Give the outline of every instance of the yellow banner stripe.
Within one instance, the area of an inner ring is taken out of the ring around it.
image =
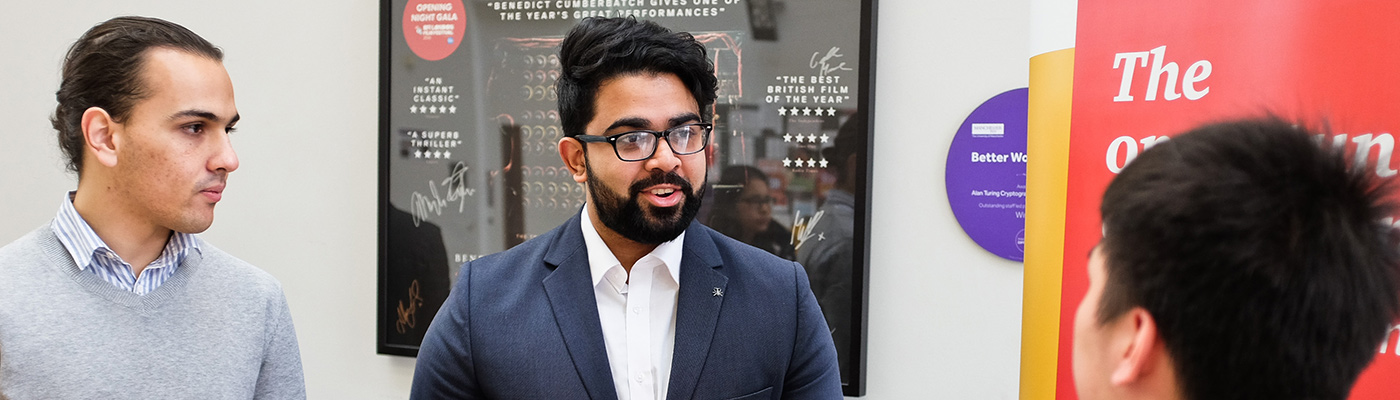
[[[1066,203],[1066,190],[1070,131],[1074,49],[1070,48],[1037,55],[1030,59],[1028,132],[1027,198],[1022,346],[1020,400],[1051,400],[1055,399],[1059,324]]]

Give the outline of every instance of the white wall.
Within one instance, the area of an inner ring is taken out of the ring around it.
[[[876,77],[872,243],[870,284],[869,399],[1016,399],[1018,390],[1022,265],[1001,259],[979,248],[960,229],[949,208],[944,187],[944,167],[951,138],[965,117],[981,102],[1005,90],[1028,85],[1029,0],[958,2],[910,0],[887,0],[880,3]]]
[[[298,328],[310,397],[314,399],[406,399],[413,359],[374,355],[376,204],[378,2],[373,0],[239,1],[142,0],[120,3],[89,1],[6,1],[0,5],[0,180],[0,244],[18,237],[52,218],[62,194],[76,185],[64,170],[49,124],[63,51],[88,27],[114,15],[152,15],[179,22],[224,48],[243,120],[234,139],[241,161],[206,239],[275,275],[284,284]],[[957,226],[943,189],[944,159],[954,131],[980,102],[1002,91],[1026,85],[1030,0],[962,2],[883,0],[879,6],[872,269],[870,286],[869,399],[1011,399],[1017,396],[1022,277],[1020,264],[1002,260],[978,248]]]

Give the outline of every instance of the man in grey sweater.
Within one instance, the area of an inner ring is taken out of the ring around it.
[[[64,194],[56,219],[0,249],[0,398],[125,399],[189,398],[210,399],[305,399],[305,392],[298,347],[287,303],[278,282],[270,275],[219,250],[194,235],[209,228],[229,174],[239,166],[228,137],[239,118],[230,79],[221,62],[222,51],[182,26],[153,18],[121,17],[94,26],[71,47],[64,63],[53,123],[70,170],[79,175],[78,190]]]

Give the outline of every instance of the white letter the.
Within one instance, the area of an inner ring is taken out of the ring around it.
[[[1118,95],[1113,98],[1113,102],[1124,102],[1133,101],[1133,97],[1129,93],[1134,71],[1137,66],[1146,67],[1149,54],[1148,52],[1129,52],[1125,53],[1116,53],[1113,69],[1123,68],[1123,74]]]

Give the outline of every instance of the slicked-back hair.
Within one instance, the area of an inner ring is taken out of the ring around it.
[[[157,47],[170,48],[220,61],[224,55],[220,49],[183,26],[156,18],[127,16],[114,18],[94,26],[78,39],[68,51],[62,69],[61,83],[56,95],[58,105],[51,119],[52,125],[57,132],[59,145],[67,158],[67,168],[81,176],[85,140],[81,126],[82,115],[90,107],[101,107],[118,122],[125,122],[135,104],[149,95],[141,76],[147,51]]]
[[[595,101],[599,86],[607,80],[624,75],[666,73],[676,75],[689,91],[697,103],[702,122],[709,122],[711,113],[709,109],[716,99],[717,82],[713,65],[708,58],[706,49],[689,33],[672,31],[650,21],[638,21],[632,17],[618,18],[603,18],[591,17],[583,20],[568,33],[562,43],[560,52],[561,74],[556,83],[558,96],[557,102],[563,133],[570,137],[582,134],[595,113]]]
[[[1107,279],[1098,315],[1099,324],[1109,322],[1136,306],[1149,311],[1173,361],[1182,391],[1188,399],[1345,399],[1362,369],[1373,359],[1400,307],[1397,247],[1390,227],[1380,221],[1395,209],[1386,197],[1392,187],[1363,168],[1350,168],[1340,149],[1322,149],[1313,131],[1275,118],[1210,124],[1160,143],[1133,160],[1109,185],[1102,200]]]

